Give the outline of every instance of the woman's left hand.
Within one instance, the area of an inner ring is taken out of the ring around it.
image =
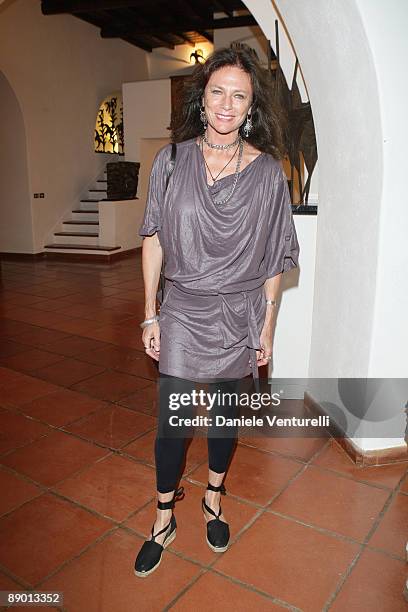
[[[273,330],[270,325],[268,328],[263,328],[260,336],[260,340],[261,350],[256,350],[257,359],[257,363],[258,367],[269,364],[271,360],[272,356],[273,340]]]

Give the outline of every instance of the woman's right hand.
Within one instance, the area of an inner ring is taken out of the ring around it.
[[[146,355],[148,355],[157,361],[159,361],[160,349],[160,328],[159,323],[156,321],[143,329],[142,336],[142,341],[145,348]]]

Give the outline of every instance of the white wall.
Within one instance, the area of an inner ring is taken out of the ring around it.
[[[377,0],[296,0],[276,0],[275,5],[287,28],[302,66],[314,114],[320,162],[317,249],[312,338],[309,376],[335,379],[374,376],[407,376],[407,327],[405,323],[407,308],[407,256],[402,231],[407,225],[408,210],[404,203],[404,174],[395,170],[405,154],[408,129],[402,119],[404,111],[402,105],[407,89],[404,65],[407,49],[405,33],[408,5],[397,0],[386,4]],[[383,396],[381,419],[374,417],[374,404],[369,405],[356,439],[363,450],[403,445],[404,423],[400,399],[387,402]],[[247,4],[268,38],[272,35],[272,11],[268,0],[246,0]],[[336,405],[337,392],[314,385],[312,396]],[[389,435],[389,422],[396,422],[401,436]]]
[[[137,208],[135,233],[142,221],[146,202],[149,176],[154,155],[160,148],[169,142],[170,133],[167,128],[170,124],[171,92],[170,82],[168,78],[149,81],[143,81],[132,83],[125,83],[122,90],[123,94],[125,137],[125,155],[126,161],[133,161],[140,162],[139,182],[137,195],[139,199]],[[142,238],[137,236],[136,245],[141,246]]]
[[[376,273],[376,262],[372,255],[377,250],[382,168],[382,137],[377,85],[373,63],[359,14],[352,1],[342,2],[335,0],[305,0],[294,2],[281,0],[277,5],[294,45],[305,76],[315,121],[319,155],[319,204],[312,342],[309,377],[367,376],[368,370]],[[267,37],[272,39],[273,20],[269,0],[246,1]]]
[[[121,246],[120,251],[114,252],[126,251],[136,248],[137,242],[135,227],[138,220],[138,199],[130,199],[131,200],[108,201],[101,201],[98,206],[99,212],[99,244],[105,246]]]
[[[29,188],[27,163],[26,135],[23,117],[17,98],[4,75],[0,71],[0,91],[2,126],[0,140],[0,169],[3,169],[0,176],[0,252],[6,252],[14,250],[21,251],[27,248],[33,249],[32,216]]]
[[[310,215],[294,215],[294,221],[300,247],[299,268],[294,268],[283,275],[281,304],[278,312],[273,351],[273,362],[270,374],[273,379],[281,378],[306,379],[308,375],[312,328],[313,298],[315,266],[317,217]],[[292,390],[292,397],[303,398],[303,391],[296,383]]]
[[[406,32],[408,25],[408,2],[395,0],[384,3],[380,0],[357,0],[375,64],[378,82],[382,125],[383,171],[383,188],[381,202],[380,229],[377,259],[376,293],[368,372],[371,377],[408,377],[408,326],[407,322],[408,304],[408,251],[406,247],[408,224],[408,203],[406,173],[403,169],[406,165],[408,130],[406,111],[408,95],[408,82],[406,64],[408,53],[408,43]]]
[[[205,58],[212,51],[213,45],[208,42],[199,42],[195,46],[185,45],[176,45],[174,49],[170,49],[163,47],[154,48],[152,52],[147,54],[147,60],[149,79],[154,80],[167,78],[171,75],[179,75],[191,73],[193,66],[190,62],[190,55],[197,48],[202,49]]]
[[[119,89],[124,81],[147,78],[148,73],[145,52],[122,41],[101,39],[97,28],[69,15],[42,16],[41,3],[30,0],[15,0],[0,6],[0,67],[15,93],[22,111],[26,128],[29,189],[28,196],[31,202],[33,240],[24,239],[22,244],[17,225],[11,227],[7,250],[15,252],[41,252],[47,235],[64,213],[73,207],[110,157],[93,152],[93,135],[97,110],[100,103],[107,94]],[[0,183],[5,180],[5,174],[11,171],[0,165]],[[12,180],[19,181],[19,168],[11,168]],[[32,199],[33,192],[45,192],[45,199]]]

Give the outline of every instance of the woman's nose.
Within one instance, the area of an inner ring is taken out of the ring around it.
[[[223,103],[222,105],[224,109],[230,109],[232,106],[232,100],[231,96],[226,95],[223,99]]]

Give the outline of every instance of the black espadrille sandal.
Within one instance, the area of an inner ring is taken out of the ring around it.
[[[222,512],[220,503],[217,515],[206,503],[203,496],[202,501],[203,513],[205,509],[216,518],[207,522],[206,526],[207,530],[207,537],[206,537],[208,546],[215,552],[224,552],[227,550],[230,537],[229,527],[228,523],[221,521],[219,517]],[[222,495],[226,495],[226,490],[223,484],[217,487],[208,483],[207,489],[217,492],[221,492]]]
[[[174,514],[172,514],[170,522],[162,529],[158,533],[154,534],[154,524],[151,531],[152,539],[144,542],[137,556],[134,566],[134,572],[137,577],[146,577],[156,570],[160,564],[163,551],[176,537],[176,520]],[[157,506],[160,510],[164,510],[174,508],[175,502],[184,497],[184,487],[180,487],[175,492],[172,500],[165,502],[157,501]],[[156,542],[155,538],[168,530],[162,545]]]

